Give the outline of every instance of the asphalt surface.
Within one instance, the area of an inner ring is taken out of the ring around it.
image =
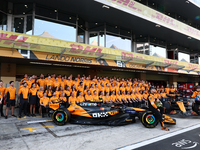
[[[141,144],[146,141],[157,138],[177,132],[182,131],[189,128],[200,124],[200,116],[190,117],[185,118],[178,115],[171,116],[176,119],[178,125],[169,125],[166,127],[170,128],[170,131],[162,131],[160,125],[152,129],[145,128],[141,123],[139,119],[136,119],[136,123],[128,125],[122,126],[101,126],[89,125],[67,124],[63,126],[58,126],[53,123],[49,117],[42,118],[39,116],[33,118],[31,117],[21,119],[9,116],[8,119],[0,118],[0,150],[5,150],[9,149],[18,150],[46,149],[50,150],[53,149],[60,150],[64,149],[71,150],[100,150],[125,149],[129,149],[129,145],[134,145],[140,143],[141,146],[137,148],[140,149],[151,150],[155,149],[159,150],[160,149],[180,149],[184,147],[190,147],[194,145],[194,142],[200,142],[200,137],[197,136],[200,134],[200,128],[199,128],[170,137],[165,138],[159,141],[155,141],[151,143],[142,145]],[[191,142],[180,147],[171,144],[174,143],[179,142],[184,139],[188,141],[181,141],[186,143],[191,140]],[[199,144],[194,148],[200,149]]]

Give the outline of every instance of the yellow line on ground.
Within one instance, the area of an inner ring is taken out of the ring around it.
[[[34,117],[27,117],[17,118],[19,119],[23,119],[36,118],[41,118],[41,116],[38,116]]]
[[[49,127],[47,128],[51,127],[55,127],[53,126],[40,126],[42,127],[37,127],[27,128],[23,128],[19,130],[29,130],[31,133],[33,130],[34,129],[45,128]]]

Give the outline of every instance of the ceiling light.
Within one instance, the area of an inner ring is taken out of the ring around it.
[[[23,20],[23,18],[20,19]]]
[[[71,19],[71,17],[68,18]]]
[[[154,3],[153,4],[154,6]]]
[[[27,8],[29,7],[27,5],[23,5]]]
[[[55,66],[63,66],[68,67],[72,67],[72,65],[59,64],[52,64]]]
[[[156,24],[156,27],[162,27],[160,25]]]
[[[104,8],[109,9],[110,7],[106,5],[103,5],[102,8]]]
[[[25,12],[22,13],[25,14]]]
[[[30,64],[34,64],[45,65],[53,65],[50,63],[46,63],[34,62],[30,62]]]
[[[192,39],[192,37],[188,37],[188,39]]]
[[[142,37],[142,35],[139,36]]]
[[[21,24],[21,22],[18,23]]]
[[[57,12],[57,10],[54,11]]]
[[[170,13],[167,14],[170,15]]]
[[[129,31],[128,33],[130,33]]]
[[[98,23],[94,23],[97,25],[98,25]]]
[[[114,27],[117,28],[117,26]]]

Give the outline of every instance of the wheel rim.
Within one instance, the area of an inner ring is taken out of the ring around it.
[[[153,124],[155,122],[155,118],[154,115],[150,114],[151,115],[147,115],[146,118],[146,122],[149,124]]]
[[[57,118],[55,119],[59,122],[62,122],[64,120],[64,116],[63,113],[57,113],[55,118]]]

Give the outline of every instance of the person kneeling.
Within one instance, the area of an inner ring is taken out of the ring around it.
[[[42,117],[44,117],[44,114],[47,113],[48,113],[48,104],[52,102],[50,100],[47,96],[47,93],[45,92],[43,96],[44,97],[40,99],[40,104],[42,112]]]

